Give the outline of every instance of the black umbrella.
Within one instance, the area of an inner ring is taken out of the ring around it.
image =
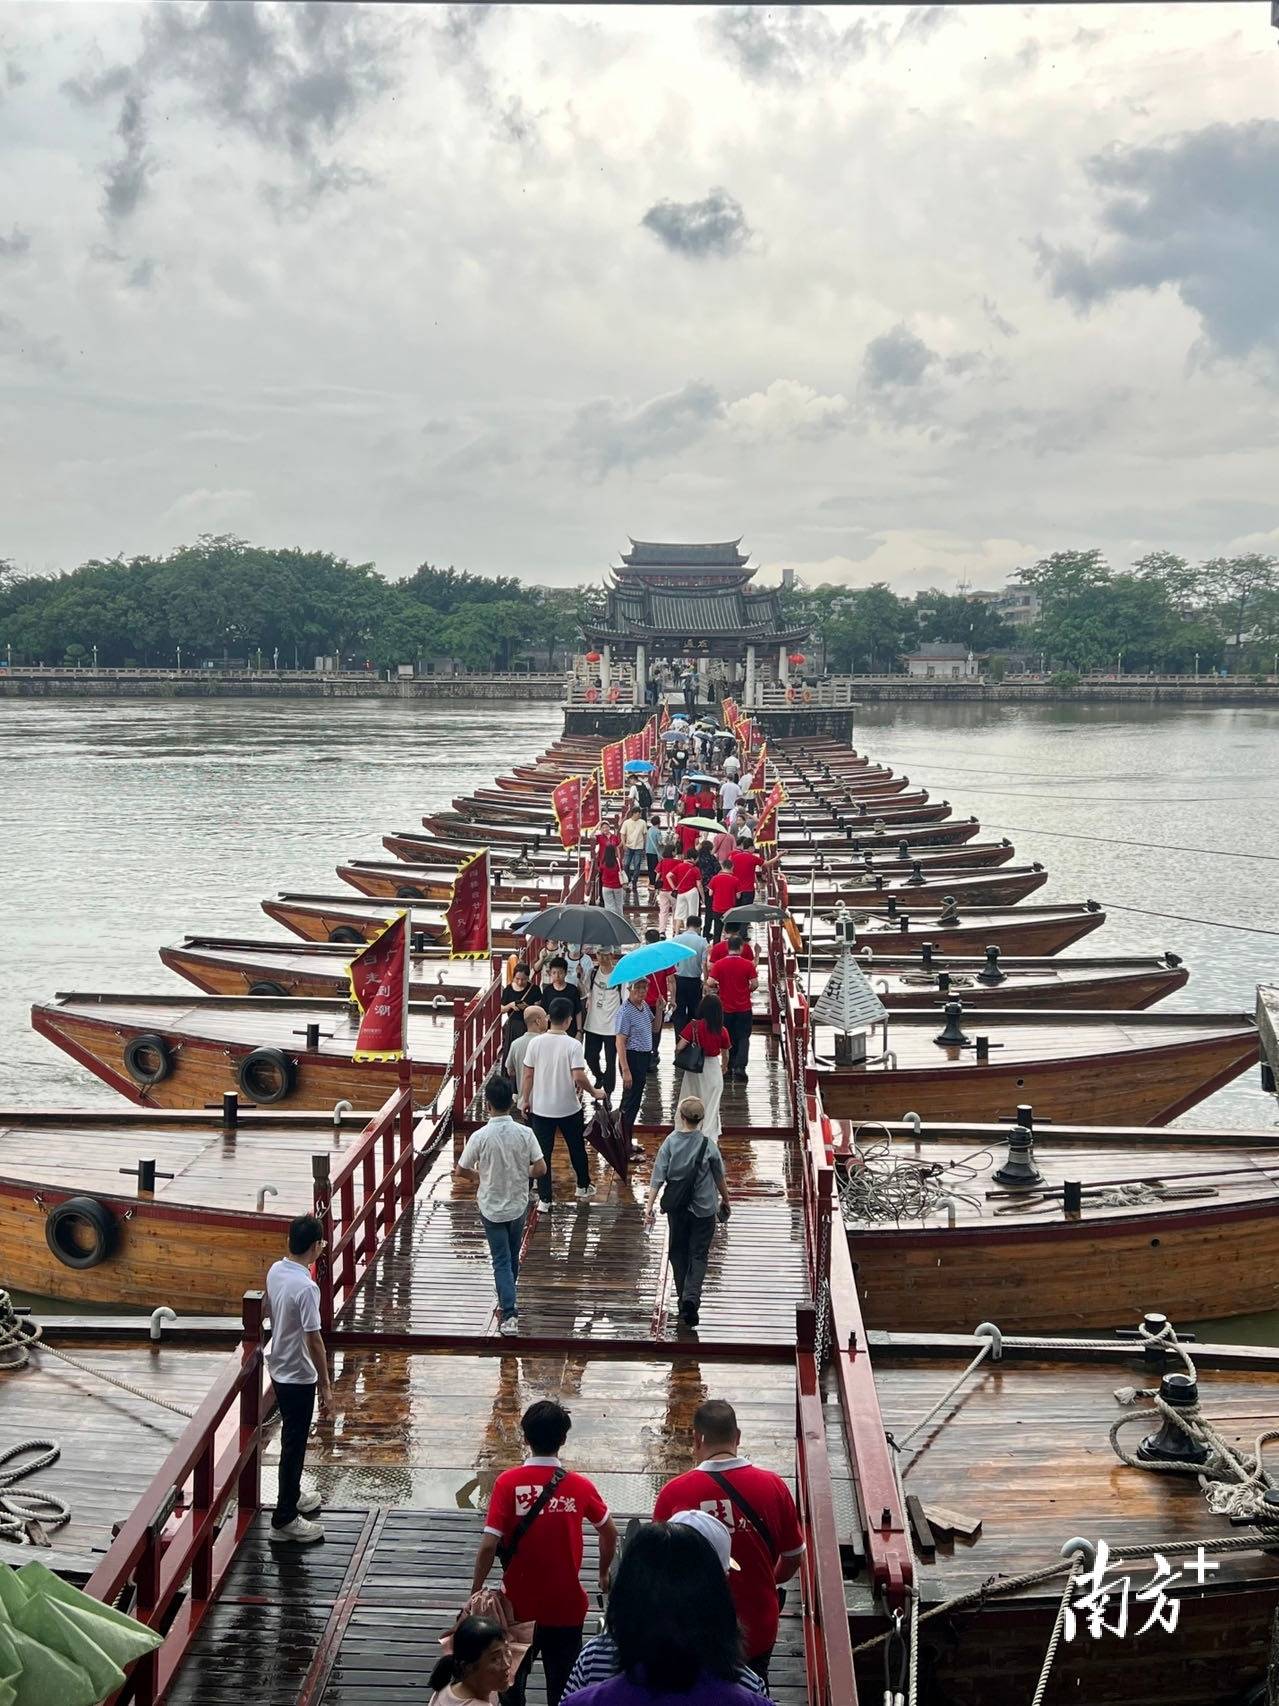
[[[624,916],[602,907],[578,904],[563,904],[549,907],[519,922],[516,927],[520,933],[537,938],[600,946],[632,946],[642,941],[641,935]]]
[[[781,920],[785,915],[784,909],[777,906],[761,903],[748,903],[731,909],[724,914],[725,922],[730,923],[776,922]]]
[[[595,1104],[595,1112],[585,1131],[586,1141],[599,1152],[604,1159],[618,1174],[623,1181],[627,1180],[630,1157],[629,1147],[622,1133],[619,1116],[604,1103],[600,1102]]]

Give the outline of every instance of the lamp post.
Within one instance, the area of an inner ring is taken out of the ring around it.
[[[92,647],[93,668],[96,673],[98,665],[98,648],[95,642]]]
[[[279,650],[278,645],[273,648],[273,670],[278,673],[279,663]]]
[[[180,644],[177,647],[177,670],[180,675],[182,669],[181,650]]]
[[[1117,674],[1122,677],[1122,669],[1123,651],[1119,650],[1117,657]]]
[[[1197,683],[1200,673],[1200,654],[1196,651],[1194,658],[1194,677]]]

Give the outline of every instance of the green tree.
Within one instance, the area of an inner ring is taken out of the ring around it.
[[[914,600],[920,638],[925,642],[960,643],[975,652],[988,652],[999,646],[1008,644],[1012,636],[1010,627],[991,606],[980,600],[946,593],[934,588],[917,594]]]
[[[1214,558],[1201,565],[1208,593],[1217,603],[1227,632],[1233,635],[1235,647],[1241,646],[1256,605],[1279,586],[1279,557],[1252,553],[1230,558]]]
[[[837,671],[890,672],[916,643],[918,632],[917,614],[912,604],[893,593],[883,581],[864,588],[839,593],[829,606],[830,614],[814,626],[825,646],[828,662]]]

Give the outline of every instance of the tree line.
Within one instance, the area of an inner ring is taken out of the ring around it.
[[[509,670],[579,646],[583,623],[602,614],[604,590],[550,588],[423,563],[404,580],[388,581],[369,563],[354,564],[330,553],[261,548],[229,536],[205,536],[164,556],[92,560],[67,573],[25,576],[0,559],[0,654],[17,663],[89,663],[120,667],[230,661],[310,667],[317,655],[338,656],[346,667],[386,667],[446,656],[473,670]],[[999,664],[1010,653],[1028,654],[1054,668],[1184,672],[1229,666],[1235,672],[1268,672],[1279,647],[1279,558],[1256,553],[1193,563],[1171,552],[1152,552],[1120,571],[1094,550],[1054,552],[1018,572],[1012,583],[1035,591],[1042,605],[1035,625],[1012,629],[987,602],[933,588],[905,598],[880,581],[863,588],[790,586],[781,595],[787,626],[806,626],[834,673],[889,673],[922,643],[957,642]]]
[[[354,564],[330,553],[261,548],[228,536],[207,536],[163,556],[92,560],[67,573],[26,577],[0,561],[0,655],[10,651],[14,663],[86,663],[95,656],[100,667],[173,666],[180,656],[183,667],[234,659],[268,667],[312,667],[317,656],[337,656],[345,666],[386,668],[431,657],[451,657],[472,670],[504,670],[559,647],[574,646],[591,594],[526,585],[512,576],[488,577],[425,563],[403,581],[387,581],[368,563]]]

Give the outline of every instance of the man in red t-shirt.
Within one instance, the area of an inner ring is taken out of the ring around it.
[[[724,955],[707,967],[708,979],[715,987],[721,1001],[725,1026],[733,1040],[730,1054],[724,1068],[725,1079],[746,1083],[752,1023],[751,998],[753,990],[758,986],[758,971],[753,958],[748,959],[743,951]]]
[[[712,941],[718,943],[725,929],[724,915],[738,904],[738,880],[730,857],[721,861],[721,869],[709,882],[712,919]]]
[[[520,1421],[530,1453],[522,1466],[504,1471],[494,1484],[473,1574],[472,1595],[483,1587],[501,1544],[503,1551],[503,1590],[512,1602],[515,1620],[535,1623],[534,1639],[510,1688],[501,1694],[502,1706],[524,1706],[526,1684],[535,1657],[542,1656],[548,1706],[558,1706],[580,1649],[589,1602],[579,1580],[583,1553],[583,1522],[590,1522],[599,1536],[599,1582],[605,1593],[617,1540],[616,1527],[596,1486],[582,1474],[564,1470],[558,1455],[572,1425],[568,1412],[552,1399],[532,1403]],[[558,1478],[555,1488],[516,1541],[516,1532],[554,1476]]]
[[[674,921],[676,933],[700,915],[702,898],[700,873],[696,864],[685,857],[678,861],[674,875],[675,905]]]
[[[745,845],[736,850],[731,856],[732,867],[738,882],[738,898],[736,904],[746,905],[754,900],[759,870],[766,862],[753,846]]]
[[[708,957],[708,965],[713,965],[728,954],[741,954],[753,964],[756,963],[753,946],[741,935],[742,925],[729,925],[723,938],[711,947]]]
[[[681,856],[686,856],[696,845],[700,838],[702,832],[696,828],[684,823],[677,823],[675,830],[675,835]]]
[[[780,1609],[778,1587],[797,1572],[805,1549],[794,1499],[782,1478],[740,1456],[740,1435],[733,1407],[724,1401],[708,1400],[693,1415],[693,1436],[697,1467],[667,1483],[656,1498],[653,1520],[666,1522],[679,1511],[700,1509],[714,1515],[731,1531],[731,1554],[739,1569],[729,1576],[729,1586],[742,1629],[747,1665],[767,1686],[769,1664],[777,1636]]]

